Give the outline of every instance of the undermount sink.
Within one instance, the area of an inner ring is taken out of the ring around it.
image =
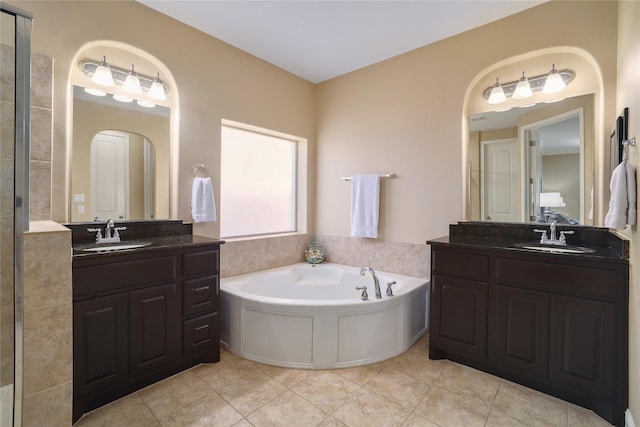
[[[557,253],[580,254],[584,254],[597,252],[594,249],[578,246],[547,245],[539,244],[524,244],[516,244],[515,246],[520,248],[548,253]]]
[[[145,247],[150,245],[152,243],[146,242],[137,242],[135,243],[125,243],[111,244],[100,246],[94,246],[82,249],[83,252],[108,252],[126,250],[131,249],[135,249]]]

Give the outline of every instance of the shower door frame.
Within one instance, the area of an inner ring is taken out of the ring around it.
[[[14,165],[14,331],[13,426],[22,426],[23,359],[23,329],[24,325],[23,306],[23,234],[29,230],[29,171],[30,149],[30,112],[31,46],[32,14],[3,2],[0,6],[0,12],[15,16],[15,80]]]

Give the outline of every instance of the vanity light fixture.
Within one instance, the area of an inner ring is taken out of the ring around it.
[[[102,61],[98,64],[95,65],[94,71],[91,77],[92,81],[100,85],[110,87],[115,85],[111,70],[109,66],[106,61],[106,56],[103,56]]]
[[[527,77],[525,77],[525,73],[523,70],[522,76],[515,88],[514,92],[512,96],[515,99],[523,99],[531,97],[533,94],[529,81]]]
[[[549,73],[545,81],[545,84],[543,90],[544,93],[555,93],[560,91],[564,89],[567,85],[559,73],[555,68],[555,64],[553,64],[552,69]]]
[[[154,77],[147,76],[134,71],[134,66],[132,65],[130,70],[106,64],[106,58],[103,56],[102,62],[89,59],[84,59],[79,62],[79,67],[84,74],[97,84],[108,86],[119,85],[130,93],[141,94],[146,94],[151,98],[159,100],[165,100],[169,89],[164,82],[159,78],[159,73]],[[104,77],[105,83],[110,77],[112,84],[104,83],[100,83]],[[129,84],[132,85],[129,91]],[[131,82],[127,84],[127,79]]]
[[[123,86],[123,90],[130,93],[135,94],[141,94],[142,90],[140,80],[135,72],[133,63],[130,72],[127,76],[124,82]]]
[[[547,74],[534,76],[527,79],[524,74],[519,80],[506,83],[500,85],[497,78],[495,85],[487,87],[482,94],[489,104],[498,104],[505,101],[510,97],[517,99],[527,98],[526,82],[531,93],[542,91],[545,93],[554,93],[561,90],[574,80],[576,75],[574,71],[569,69],[557,70],[554,63],[551,71]],[[516,95],[519,85],[524,96]],[[504,97],[500,96],[500,91],[503,92]],[[546,89],[548,83],[550,89]]]
[[[488,88],[489,94],[487,98],[489,104],[498,104],[506,101],[506,97],[503,89],[501,84],[499,82],[497,77],[495,85],[490,88]]]

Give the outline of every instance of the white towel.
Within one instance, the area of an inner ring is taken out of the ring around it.
[[[635,171],[632,165],[625,160],[616,167],[613,172],[611,177],[610,188],[611,193],[609,206],[609,210],[605,218],[604,225],[607,227],[621,230],[625,228],[627,224],[632,225],[636,224],[636,186]]]
[[[213,190],[211,179],[210,177],[203,178],[199,177],[195,177],[193,182],[192,191],[192,197],[191,204],[192,216],[195,223],[206,222],[214,222],[217,220],[216,209]]]
[[[351,205],[351,236],[356,237],[361,237],[376,238],[378,234],[379,206],[379,200],[380,178],[378,174],[372,174],[368,175],[352,176]]]

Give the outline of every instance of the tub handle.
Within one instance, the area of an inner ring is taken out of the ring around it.
[[[363,287],[357,287],[354,289],[358,290],[362,290],[361,298],[363,301],[367,301],[369,298],[368,299],[367,287],[365,286],[361,286]]]
[[[397,281],[392,281],[387,283],[386,294],[386,296],[393,296],[392,286],[397,283],[395,282]]]

